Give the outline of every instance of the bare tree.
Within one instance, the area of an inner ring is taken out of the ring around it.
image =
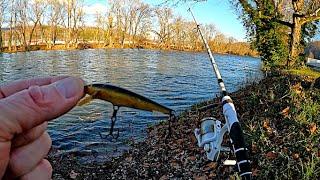
[[[157,16],[158,29],[153,30],[153,31],[158,37],[160,41],[160,47],[164,46],[168,47],[169,42],[170,44],[171,37],[171,33],[172,29],[171,25],[173,18],[173,12],[171,8],[163,7],[164,8],[160,7],[155,10],[156,18]]]
[[[84,17],[83,2],[80,0],[67,0],[66,10],[67,14],[67,25],[68,33],[65,39],[66,46],[69,47],[75,45],[78,41],[80,28],[83,26],[84,22]]]
[[[179,16],[175,18],[172,24],[173,34],[173,40],[175,48],[179,49],[180,50],[184,49],[185,43],[187,42],[185,42],[187,34],[185,30],[186,26],[185,25],[186,23],[181,16]]]
[[[108,1],[111,7],[110,9],[110,13],[108,19],[113,23],[115,24],[111,25],[109,21],[109,26],[113,26],[113,30],[112,33],[114,42],[112,43],[116,42],[122,46],[120,47],[124,47],[125,39],[126,35],[128,34],[130,23],[130,16],[131,10],[133,5],[132,0],[120,0],[114,1],[110,0]]]
[[[120,9],[121,17],[120,15],[117,17],[121,18],[121,28],[120,26],[121,32],[120,43],[123,49],[125,42],[125,38],[127,34],[129,34],[132,23],[132,13],[134,12],[135,0],[123,0],[122,3],[122,5]]]
[[[3,46],[2,30],[2,26],[5,19],[5,14],[6,16],[8,3],[6,0],[1,0],[0,3],[0,52],[2,52]]]
[[[79,34],[82,28],[83,26],[84,28],[84,13],[82,1],[78,0],[76,3],[76,4],[73,9],[73,25],[72,29],[73,35],[73,42],[77,44],[79,40]]]
[[[18,29],[19,35],[22,38],[19,38],[20,42],[21,45],[22,43],[22,50],[28,50],[27,39],[28,18],[27,14],[28,6],[28,1],[26,0],[17,0],[15,4],[16,6],[15,5],[17,12],[17,23],[15,27],[16,28]]]
[[[105,44],[106,45],[110,46],[108,47],[113,47],[113,40],[114,32],[113,34],[114,28],[114,19],[111,12],[109,12],[107,16],[108,16],[107,21],[107,32]]]
[[[64,2],[59,0],[50,0],[48,6],[48,21],[47,23],[50,27],[49,40],[47,41],[47,45],[50,50],[55,44],[57,39],[57,36],[58,26],[63,24],[65,16],[66,16],[66,5],[68,5]]]
[[[135,7],[132,10],[131,17],[132,31],[131,36],[132,34],[132,43],[134,47],[135,45],[135,43],[137,34],[141,34],[140,35],[147,33],[145,32],[148,31],[148,27],[150,27],[151,23],[151,18],[152,10],[148,4],[138,1],[135,3]]]
[[[106,38],[106,28],[107,30],[106,26],[107,22],[106,18],[102,13],[97,11],[95,15],[95,21],[97,29],[96,28],[95,40],[98,41],[99,44],[101,40],[104,40],[105,42]],[[102,39],[101,38],[102,36]]]
[[[28,47],[29,45],[30,47],[33,36],[35,30],[38,24],[39,24],[42,17],[46,10],[48,4],[44,1],[40,0],[33,0],[33,2],[28,4],[30,4],[29,18],[33,23],[29,36],[29,40]]]
[[[10,12],[9,28],[10,28],[8,43],[8,51],[11,52],[13,46],[13,51],[16,51],[17,49],[17,34],[16,30],[17,18],[18,14],[17,13],[16,2],[17,4],[16,0],[11,0],[8,6],[9,6]]]
[[[75,5],[73,4],[75,4],[75,0],[67,0],[67,4],[66,8],[67,14],[67,25],[68,33],[65,39],[65,45],[69,48],[72,36],[72,9]]]

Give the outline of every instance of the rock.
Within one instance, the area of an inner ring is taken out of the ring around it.
[[[194,156],[192,156],[188,158],[192,161],[195,161],[196,159],[196,157]]]
[[[88,43],[84,43],[86,42],[82,43],[78,43],[77,45],[77,49],[81,50],[85,49],[89,49],[92,48],[92,45]]]
[[[72,170],[69,175],[70,178],[72,179],[76,179],[79,174],[80,173],[77,173],[73,170]]]
[[[193,178],[196,180],[204,180],[208,179],[207,176],[194,176]]]
[[[320,89],[320,77],[316,79],[314,85],[315,88]]]
[[[301,86],[305,89],[309,89],[311,87],[312,83],[312,82],[304,80],[301,82]]]
[[[161,176],[159,180],[164,180],[168,179],[168,176],[164,175],[162,176]]]
[[[211,172],[208,177],[211,179],[213,179],[217,176],[216,173],[212,172]]]

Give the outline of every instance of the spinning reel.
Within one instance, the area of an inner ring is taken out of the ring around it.
[[[194,132],[196,138],[198,142],[198,146],[204,148],[207,158],[212,161],[218,161],[221,150],[223,152],[231,152],[231,148],[222,145],[223,138],[225,134],[228,130],[227,124],[222,125],[222,122],[212,117],[206,117],[201,120],[201,124],[200,129],[196,128]],[[237,161],[233,160],[226,160],[225,162],[224,160],[224,165],[235,165]]]

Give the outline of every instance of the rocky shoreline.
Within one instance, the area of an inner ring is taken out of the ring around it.
[[[313,78],[296,76],[280,73],[271,74],[259,82],[247,86],[230,95],[234,101],[247,143],[251,155],[253,174],[256,179],[294,178],[303,179],[318,179],[320,175],[320,145],[318,141],[320,137],[320,133],[318,129],[320,125],[320,92]],[[77,160],[77,156],[69,155],[58,157],[52,152],[48,157],[54,169],[53,179],[237,179],[236,168],[223,166],[219,163],[208,161],[203,150],[197,146],[193,131],[199,125],[199,121],[204,117],[212,116],[223,121],[219,97],[213,100],[195,105],[190,109],[181,114],[172,125],[172,134],[168,137],[168,122],[163,122],[148,129],[148,136],[145,141],[133,144],[131,149],[123,155],[101,165],[93,164],[80,164]],[[220,159],[233,158],[230,154],[222,154]],[[214,108],[204,108],[212,104]],[[313,107],[306,107],[309,103]],[[229,143],[226,137],[225,144]]]

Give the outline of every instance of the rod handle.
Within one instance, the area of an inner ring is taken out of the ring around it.
[[[237,162],[237,167],[240,173],[239,173],[242,179],[247,180],[252,179],[251,164],[250,160],[249,159],[248,149],[246,148],[242,130],[240,125],[239,122],[236,122],[232,124],[229,135],[232,141],[232,143]]]
[[[232,99],[228,96],[224,96],[222,100],[223,108],[223,113],[225,117],[227,123],[229,127],[229,134],[233,148],[233,151],[236,157],[237,163],[237,167],[239,171],[241,178],[245,180],[250,179],[252,178],[251,165],[249,157],[248,149],[246,147],[242,129],[240,125],[239,121],[237,117],[237,113],[234,106]]]

